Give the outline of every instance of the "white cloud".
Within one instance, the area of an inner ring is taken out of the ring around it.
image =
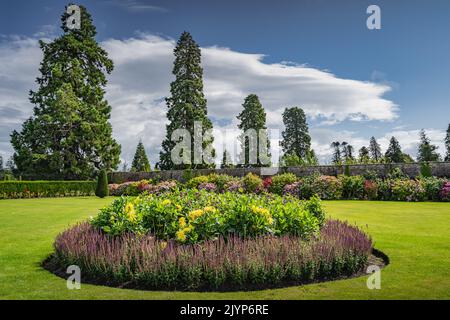
[[[205,85],[205,93],[208,100],[209,115],[219,122],[214,125],[218,129],[236,126],[236,117],[240,110],[245,96],[251,93],[258,93],[266,110],[269,128],[280,129],[282,126],[281,115],[283,108],[289,106],[302,106],[310,118],[331,124],[347,120],[354,121],[368,120],[388,121],[397,118],[397,105],[382,96],[391,89],[388,85],[340,78],[331,73],[302,65],[277,63],[273,64],[264,63],[264,55],[241,53],[227,48],[215,47],[202,48]],[[164,99],[169,93],[169,84],[173,80],[172,69],[174,40],[152,35],[143,35],[123,40],[112,39],[104,41],[102,45],[109,53],[116,65],[107,88],[107,98],[112,107],[112,122],[116,139],[122,144],[123,158],[130,162],[138,140],[142,138],[153,163],[157,160],[161,141],[165,135],[166,109]],[[20,128],[20,124],[24,119],[32,114],[32,105],[28,103],[28,91],[33,87],[38,71],[41,53],[35,38],[16,38],[3,41],[0,45],[0,112],[2,112],[1,126],[5,129],[0,132],[0,153],[10,153],[9,132],[14,128]],[[324,157],[330,152],[325,145],[332,141],[327,141],[327,129],[312,129],[313,140],[319,154]],[[342,132],[339,136],[353,138],[352,133]],[[336,132],[329,136],[336,140]]]
[[[119,6],[124,8],[132,12],[146,12],[150,11],[163,12],[167,12],[167,9],[162,7],[149,4],[144,1],[130,0],[107,0],[109,1],[104,1],[105,4],[109,4]]]

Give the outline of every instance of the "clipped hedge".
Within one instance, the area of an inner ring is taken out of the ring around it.
[[[0,199],[11,199],[34,198],[57,197],[87,196],[91,196],[95,194],[96,182],[92,181],[0,181]]]

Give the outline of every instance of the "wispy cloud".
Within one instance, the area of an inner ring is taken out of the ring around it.
[[[104,1],[104,3],[121,7],[129,11],[134,12],[142,12],[146,11],[146,12],[150,11],[161,12],[165,12],[169,11],[166,8],[154,5],[146,2],[147,1],[129,0],[106,0],[108,1]]]

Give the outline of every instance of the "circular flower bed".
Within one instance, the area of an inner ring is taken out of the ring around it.
[[[135,198],[119,198],[112,205],[101,210],[98,216],[90,221],[82,223],[60,234],[55,241],[55,253],[51,261],[52,269],[64,269],[71,265],[78,265],[82,270],[83,277],[96,283],[149,289],[204,290],[244,290],[303,283],[354,275],[366,266],[372,250],[372,240],[358,228],[336,220],[325,220],[320,200],[314,198],[305,202],[291,197],[226,193],[220,195],[205,191],[189,190],[174,192],[158,196],[148,195]]]

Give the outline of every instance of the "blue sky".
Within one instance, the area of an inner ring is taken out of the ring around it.
[[[168,89],[170,78],[170,47],[184,29],[189,31],[204,50],[205,82],[212,117],[219,127],[233,127],[241,97],[250,91],[257,93],[268,106],[269,126],[282,129],[279,123],[280,108],[292,105],[304,106],[310,120],[311,134],[323,162],[329,158],[328,144],[335,139],[347,140],[358,148],[373,134],[385,146],[391,134],[396,134],[405,150],[415,155],[417,130],[425,128],[434,142],[442,147],[443,133],[450,121],[450,43],[448,39],[450,28],[450,2],[445,0],[421,1],[325,1],[321,0],[301,1],[143,1],[96,0],[75,2],[85,5],[92,14],[98,30],[98,41],[111,50],[111,57],[117,59],[116,75],[112,75],[108,98],[113,108],[113,123],[116,138],[123,144],[123,159],[129,162],[138,139],[142,137],[153,161],[157,158],[158,139],[163,133],[165,106],[159,102]],[[3,1],[0,5],[0,62],[16,61],[18,73],[14,72],[14,63],[0,68],[0,119],[0,154],[10,155],[8,131],[20,127],[20,121],[31,114],[32,107],[26,102],[26,94],[37,74],[39,56],[34,43],[39,38],[51,39],[59,34],[60,17],[66,1],[26,1]],[[366,26],[366,9],[372,3],[381,7],[382,30],[368,30]],[[305,89],[301,82],[283,91],[280,87],[292,84],[295,78],[313,71],[312,79],[320,79],[319,87]],[[232,66],[255,66],[235,73],[236,79],[242,79],[243,91],[233,85]],[[126,130],[130,123],[144,117],[147,121],[134,130]],[[29,57],[23,65],[9,55],[17,51],[19,57]],[[259,75],[268,73],[275,77],[263,82]],[[145,51],[139,60],[131,49]],[[126,114],[143,112],[135,120]],[[224,112],[224,106],[232,103],[237,105]],[[235,97],[228,102],[223,101],[226,96]],[[18,91],[29,84],[23,95]],[[293,66],[288,71],[281,66]],[[123,94],[119,97],[111,88]],[[140,84],[132,87],[129,82]],[[141,71],[139,65],[148,70]],[[286,92],[290,97],[284,100]]]

